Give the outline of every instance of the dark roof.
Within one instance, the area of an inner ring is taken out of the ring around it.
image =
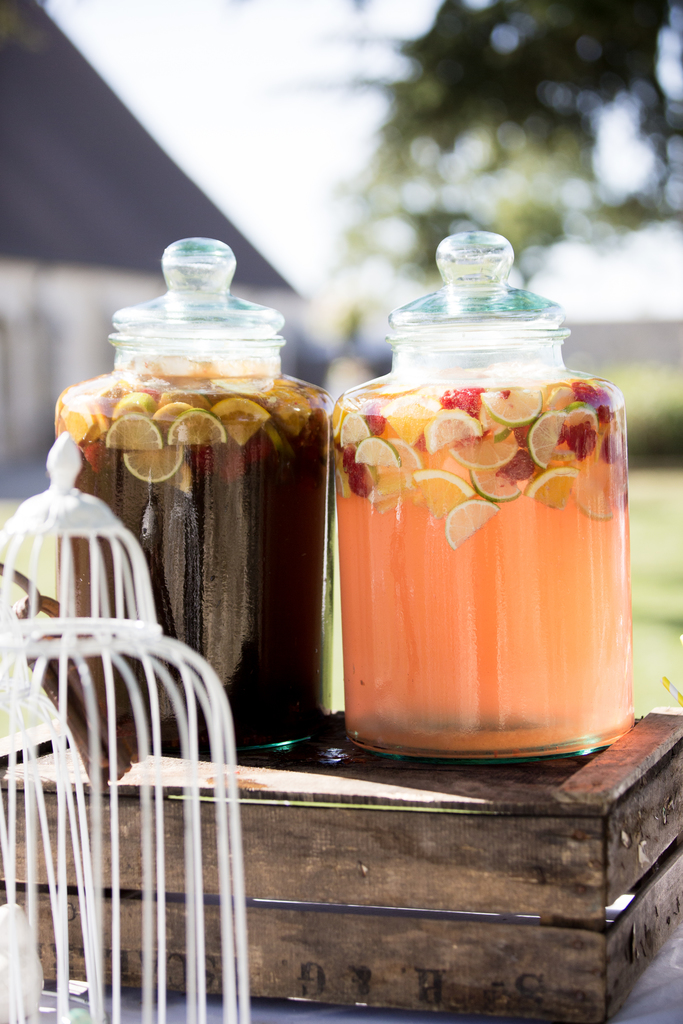
[[[35,46],[13,42],[0,49],[0,254],[41,260],[91,264],[148,271],[158,270],[163,249],[174,240],[195,235],[222,239],[234,249],[237,259],[237,281],[244,285],[271,288],[291,287],[154,141],[50,18],[31,0],[22,0],[21,11],[35,31]]]

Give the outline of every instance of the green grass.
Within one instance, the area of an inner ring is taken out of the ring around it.
[[[683,504],[683,468],[650,470],[636,469],[630,473],[630,496],[634,645],[634,682],[636,715],[646,714],[654,707],[676,704],[660,682],[665,674],[683,692],[683,650],[679,638],[683,630],[683,531],[681,527]],[[334,709],[343,708],[343,671],[341,641],[341,620],[339,608],[339,578],[335,582],[335,602],[332,702]],[[54,547],[45,547],[38,583],[42,592],[54,596]],[[16,508],[16,502],[0,502],[0,525]],[[20,560],[18,568],[26,574],[28,565]]]

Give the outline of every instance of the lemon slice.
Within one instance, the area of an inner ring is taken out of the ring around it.
[[[373,490],[374,499],[396,496],[407,490],[412,490],[415,486],[412,472],[402,467],[398,468],[391,466],[379,466],[376,470],[376,481]]]
[[[388,403],[382,410],[382,414],[399,437],[409,445],[413,445],[424,431],[426,426],[441,410],[441,403],[434,397],[410,394],[401,396]]]
[[[160,406],[154,414],[152,418],[158,422],[162,422],[171,423],[183,413],[191,410],[196,407],[184,402],[179,401],[165,404]]]
[[[490,502],[476,499],[465,501],[457,506],[448,514],[445,525],[446,538],[450,546],[455,550],[499,512],[498,506]]]
[[[124,463],[133,476],[141,480],[154,483],[167,480],[176,475],[182,464],[184,457],[184,450],[182,446],[174,446],[155,451],[144,451],[128,452],[124,454]]]
[[[335,441],[340,441],[340,436],[342,421],[345,415],[344,411],[339,404],[335,404],[332,418],[333,436]]]
[[[564,509],[579,471],[575,468],[567,467],[554,467],[544,471],[530,481],[524,493],[528,497],[533,498],[552,509]]]
[[[344,418],[340,430],[340,442],[343,447],[350,445],[357,445],[363,440],[371,437],[372,433],[365,420],[359,413],[348,413]]]
[[[582,512],[590,518],[605,521],[613,518],[613,512],[609,498],[611,479],[611,473],[608,466],[598,463],[579,473],[573,493],[577,505]]]
[[[471,470],[470,475],[473,487],[478,494],[490,501],[499,502],[506,502],[514,500],[522,494],[515,481],[511,480],[506,477],[497,476],[497,470],[490,471],[484,470]]]
[[[151,416],[157,411],[157,403],[151,395],[145,392],[132,392],[121,398],[113,409],[112,418],[115,420],[131,412]]]
[[[172,392],[166,392],[161,395],[158,405],[159,410],[166,406],[182,403],[190,408],[209,410],[211,407],[209,402],[203,395],[193,392],[187,392],[176,391]]]
[[[403,469],[410,470],[422,469],[424,465],[423,460],[419,452],[404,441],[396,437],[392,437],[390,442],[398,452],[401,460],[401,465]]]
[[[74,441],[80,444],[84,442],[88,443],[98,439],[109,429],[109,420],[99,409],[85,399],[81,399],[62,407],[61,416],[64,425]]]
[[[428,453],[434,453],[449,444],[455,444],[470,439],[482,436],[483,430],[481,423],[462,409],[447,410],[443,409],[424,427],[424,436]]]
[[[485,437],[464,442],[456,448],[449,449],[449,453],[455,460],[469,469],[482,470],[492,470],[500,468],[513,458],[518,449],[518,445],[515,436],[512,434],[498,442],[489,437]]]
[[[124,449],[135,452],[147,452],[163,448],[163,440],[159,427],[147,416],[135,413],[130,413],[114,422],[107,433],[106,444],[107,448]]]
[[[211,412],[218,417],[230,435],[240,446],[244,446],[249,440],[270,417],[270,413],[259,404],[250,399],[239,396],[234,396],[222,400],[212,407]]]
[[[391,443],[376,437],[370,437],[361,441],[356,451],[355,462],[373,466],[382,466],[399,468],[401,464],[401,458],[396,448]]]
[[[474,497],[475,491],[464,479],[447,471],[426,469],[413,472],[413,480],[419,487],[430,511],[436,518],[441,518],[448,514],[451,510],[469,498]]]
[[[564,409],[575,401],[575,396],[572,388],[564,384],[562,384],[550,390],[547,405],[548,410],[555,411],[559,411]]]
[[[529,424],[541,413],[543,400],[541,391],[521,388],[513,388],[504,390],[484,392],[481,396],[482,403],[493,420],[506,426],[514,428]]]
[[[528,448],[532,458],[537,465],[544,469],[548,466],[559,440],[566,417],[565,413],[561,411],[550,411],[540,416],[530,429],[527,439]]]
[[[311,407],[304,393],[292,385],[278,384],[273,394],[267,401],[272,405],[273,411],[281,422],[285,430],[290,436],[295,437],[300,434],[311,413]]]
[[[167,439],[169,445],[183,444],[196,445],[204,445],[221,443],[227,440],[226,430],[222,422],[214,413],[203,410],[192,409],[182,413],[172,424],[169,430]]]

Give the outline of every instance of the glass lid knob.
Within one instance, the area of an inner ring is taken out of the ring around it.
[[[236,258],[229,245],[214,239],[197,237],[183,239],[172,244],[165,249],[162,259],[162,270],[169,292],[200,292],[218,294],[229,291],[236,268]]]
[[[510,241],[498,234],[480,231],[457,233],[446,238],[439,244],[436,254],[436,260],[442,279],[447,287],[493,287],[505,285],[514,261],[514,253]]]

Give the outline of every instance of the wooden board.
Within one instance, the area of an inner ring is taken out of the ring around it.
[[[566,1021],[597,1022],[620,1006],[637,977],[680,920],[683,858],[676,844],[683,830],[683,709],[659,709],[607,751],[586,757],[521,764],[463,765],[412,763],[379,758],[346,741],[340,716],[331,716],[323,736],[288,750],[243,752],[238,772],[247,885],[253,994],[418,1009],[517,1015]],[[213,790],[218,766],[201,763],[203,857],[210,985],[219,985],[216,906],[210,895],[218,892]],[[149,768],[139,764],[119,784],[120,830],[125,839],[121,886],[133,892],[139,888],[141,826],[139,792]],[[169,902],[169,986],[183,988],[183,864],[171,854],[166,861]],[[169,853],[182,843],[186,763],[164,758],[164,833]],[[140,983],[140,899],[124,899],[122,922],[127,984]],[[51,755],[40,764],[51,828],[56,825],[56,798]],[[635,886],[639,894],[613,926],[606,927],[605,906]],[[77,917],[74,911],[74,956],[78,962]],[[18,814],[18,840],[22,843],[23,814]]]

